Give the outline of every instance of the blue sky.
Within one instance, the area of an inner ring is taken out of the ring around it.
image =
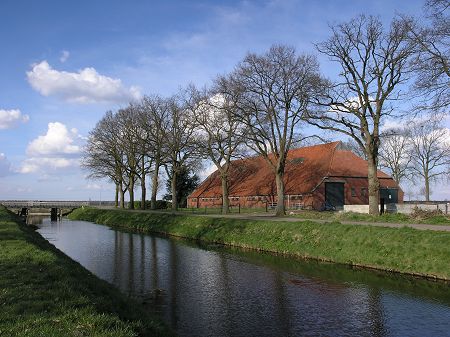
[[[180,87],[191,82],[199,86],[207,85],[215,75],[229,71],[249,52],[263,52],[276,42],[295,46],[299,52],[315,52],[313,43],[325,40],[330,32],[328,24],[347,20],[361,13],[379,15],[384,22],[389,22],[398,12],[419,16],[423,1],[290,1],[102,1],[38,1],[2,0],[0,4],[0,76],[0,199],[99,199],[102,193],[104,199],[113,199],[113,187],[105,182],[85,180],[85,173],[78,166],[79,152],[88,133],[107,110],[120,108],[130,100],[143,94],[156,93],[169,96]],[[334,65],[320,56],[322,70],[331,76],[337,71]],[[437,187],[434,197],[450,198],[447,188]]]

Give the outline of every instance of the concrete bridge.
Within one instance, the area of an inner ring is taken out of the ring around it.
[[[89,201],[40,201],[32,200],[34,201],[18,200],[4,200],[0,202],[0,203],[7,208],[12,209],[18,209],[17,213],[22,216],[28,215],[30,209],[49,209],[51,218],[52,221],[56,221],[61,215],[62,209],[73,209],[89,205]]]

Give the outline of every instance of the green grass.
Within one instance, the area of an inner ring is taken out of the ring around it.
[[[206,217],[191,215],[177,215],[166,213],[131,212],[124,210],[106,210],[85,208],[76,210],[70,215],[72,219],[86,220],[111,226],[145,232],[163,233],[211,243],[217,243],[258,250],[262,250],[304,258],[308,258],[380,269],[398,272],[446,279],[450,279],[450,232],[445,232],[417,230],[409,228],[395,228],[347,225],[335,222],[320,224],[309,221],[290,222],[263,220],[248,220],[214,217]]]
[[[98,278],[56,249],[13,214],[0,205],[0,336],[22,336],[26,337],[43,336],[47,337],[58,336],[92,336],[101,337],[156,336],[172,334],[159,319],[149,315],[140,304],[127,298],[112,286]]]
[[[425,224],[446,225],[450,225],[450,216],[440,215],[425,216],[423,217],[398,213],[386,213],[379,216],[373,216],[373,215],[350,212],[330,212],[308,211],[300,211],[296,214],[290,216],[306,219],[316,219],[334,221],[376,222],[379,223],[401,223],[408,224],[406,223]]]

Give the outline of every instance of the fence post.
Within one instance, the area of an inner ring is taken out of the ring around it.
[[[241,213],[240,210],[241,206],[239,202],[238,207],[238,213],[240,214]]]

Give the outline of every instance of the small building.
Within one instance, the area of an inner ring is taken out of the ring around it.
[[[341,142],[334,142],[289,150],[284,178],[285,186],[285,201],[287,209],[321,209],[326,202],[341,210],[344,205],[368,205],[368,162],[350,151],[341,149]],[[231,207],[256,208],[262,208],[276,205],[277,199],[275,176],[269,165],[263,157],[257,156],[249,158],[232,161],[229,173],[229,198]],[[215,171],[201,183],[199,187],[188,197],[188,207],[192,208],[215,207],[222,207],[222,189],[219,172]],[[380,196],[385,204],[403,203],[403,192],[397,183],[388,175],[378,170],[378,176],[380,184]]]

